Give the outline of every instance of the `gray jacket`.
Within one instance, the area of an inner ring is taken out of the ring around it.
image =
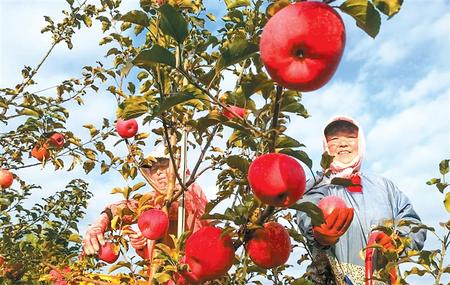
[[[348,230],[330,250],[331,254],[335,256],[339,262],[347,263],[364,266],[364,261],[360,256],[360,251],[367,246],[368,237],[372,229],[377,226],[382,225],[384,220],[392,220],[394,221],[405,220],[420,222],[420,218],[414,210],[409,200],[390,180],[378,176],[362,174],[361,177],[362,193],[353,193],[348,191],[342,186],[330,184],[330,178],[324,177],[320,184],[312,188],[313,181],[308,181],[309,185],[308,189],[303,198],[299,202],[309,201],[317,204],[318,201],[325,196],[334,195],[343,199],[346,203],[348,207],[354,208],[354,218]],[[313,240],[311,220],[304,212],[297,212],[297,222],[302,233],[312,246],[316,248],[326,249]],[[400,234],[405,236],[408,235],[412,241],[411,248],[419,250],[423,247],[426,236],[426,230],[421,230],[416,233],[411,233],[409,227],[403,227],[398,229]]]

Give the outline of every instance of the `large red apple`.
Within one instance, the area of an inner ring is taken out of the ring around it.
[[[267,269],[277,267],[286,263],[290,255],[291,249],[291,242],[289,234],[285,227],[278,223],[274,222],[269,222],[264,224],[263,228],[256,229],[252,234],[252,236],[247,245],[247,250],[252,261],[260,267]]]
[[[119,246],[111,242],[107,242],[102,246],[101,246],[98,252],[98,258],[108,263],[113,263],[118,259],[120,252]]]
[[[243,108],[236,106],[229,106],[227,107],[231,110],[225,109],[223,111],[223,115],[229,119],[233,119],[237,117],[242,118],[243,118],[246,116],[247,110],[244,108]],[[234,112],[235,114],[231,113]]]
[[[301,165],[293,157],[279,153],[270,153],[262,155],[255,159],[251,164],[248,171],[248,180],[255,196],[263,202],[269,205],[280,207],[288,207],[292,205],[304,195],[306,178],[304,171]]]
[[[185,252],[186,262],[189,266],[191,273],[201,282],[216,279],[225,274],[226,274],[233,264],[234,256],[234,248],[231,238],[227,235],[222,235],[222,229],[212,226],[206,226],[193,233],[186,241]]]
[[[127,120],[118,119],[116,126],[116,130],[119,135],[123,138],[130,138],[136,135],[136,134],[138,130],[138,125],[136,120],[135,119],[131,119]]]
[[[150,209],[150,210],[143,212],[138,218],[137,222],[138,226],[141,231],[143,236],[151,240],[157,240],[162,238],[166,235],[169,225],[169,219],[167,214],[161,210],[157,209]]]
[[[322,211],[326,217],[327,216],[330,215],[333,211],[334,209],[338,208],[340,209],[347,208],[347,206],[344,200],[337,196],[326,196],[319,201],[317,205]]]
[[[31,156],[35,158],[40,161],[45,160],[46,160],[49,158],[50,154],[48,150],[48,144],[44,144],[42,145],[36,144],[33,148],[31,152]]]
[[[53,133],[48,140],[50,144],[56,148],[62,148],[64,146],[65,140],[64,135],[59,133]]]
[[[0,255],[0,267],[2,267],[4,263],[4,257]]]
[[[9,188],[13,183],[13,177],[12,173],[8,170],[4,169],[0,169],[0,189]]]
[[[320,2],[299,2],[287,6],[274,15],[265,26],[260,41],[260,54],[267,71],[274,81],[287,88],[300,91],[312,91],[321,87],[329,81],[335,72],[342,56],[345,44],[345,28],[342,20],[338,13],[328,5]]]

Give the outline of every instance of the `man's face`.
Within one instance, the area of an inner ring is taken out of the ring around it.
[[[169,160],[162,160],[164,161],[159,161],[153,164],[149,170],[149,175],[152,180],[157,184],[158,188],[162,189],[166,189],[166,188],[168,184],[168,178]]]
[[[327,135],[326,137],[328,149],[331,156],[334,156],[334,160],[346,165],[352,162],[354,158],[358,155],[358,131],[339,131],[332,134]]]

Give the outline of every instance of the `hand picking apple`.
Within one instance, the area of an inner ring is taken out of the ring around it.
[[[325,223],[313,226],[310,219],[302,212],[297,212],[297,222],[302,233],[306,238],[313,251],[325,254],[326,259],[337,265],[319,273],[315,270],[312,264],[308,269],[313,284],[329,284],[327,280],[334,280],[339,283],[350,280],[354,284],[365,284],[365,265],[364,260],[360,258],[360,253],[367,245],[373,227],[384,226],[383,221],[387,220],[397,222],[404,219],[415,222],[420,223],[420,219],[407,197],[388,179],[378,176],[362,172],[361,167],[365,146],[363,130],[357,121],[347,116],[340,115],[331,118],[325,126],[322,134],[324,151],[333,157],[332,161],[314,181],[309,184],[301,202],[308,201],[317,204],[324,214]],[[426,236],[426,231],[422,230],[415,232],[410,231],[409,225],[397,229],[396,235],[405,236],[411,238],[411,248],[417,250],[422,249]],[[383,234],[377,234],[376,239],[387,249],[392,248],[392,241]],[[333,178],[347,179],[352,185],[332,183]]]
[[[287,6],[278,11],[265,25],[260,41],[260,54],[267,71],[273,80],[282,86],[290,89],[305,92],[318,89],[327,83],[335,72],[342,56],[345,45],[345,29],[343,21],[337,12],[327,4],[321,2],[305,1],[295,3]]]
[[[130,214],[122,216],[122,229],[129,231],[128,225],[136,220],[140,231],[136,230],[132,231],[128,235],[131,244],[136,250],[140,256],[149,256],[142,251],[148,239],[153,240],[161,240],[171,247],[172,242],[167,234],[176,234],[177,226],[177,218],[178,204],[173,202],[168,215],[160,210],[163,200],[158,198],[160,196],[160,192],[165,193],[168,183],[170,162],[164,146],[154,150],[150,155],[156,159],[151,165],[143,165],[143,172],[147,178],[153,181],[153,185],[159,189],[151,189],[152,197],[148,200],[146,205],[152,208],[144,212],[137,217]],[[133,213],[137,212],[138,206],[138,200],[129,199],[125,201],[109,204],[98,218],[88,229],[84,237],[83,244],[83,251],[88,255],[92,255],[99,251],[100,246],[106,244],[103,235],[108,230],[111,219],[120,212],[129,212]],[[199,219],[204,213],[207,202],[206,197],[201,188],[198,184],[193,183],[185,193],[185,201],[186,229],[194,232],[204,226],[208,225],[208,221]]]

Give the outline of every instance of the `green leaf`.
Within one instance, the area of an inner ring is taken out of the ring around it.
[[[386,15],[390,18],[392,17],[399,12],[400,9],[403,2],[403,0],[373,0],[373,3],[379,11]]]
[[[379,31],[381,23],[381,18],[379,12],[375,8],[372,3],[367,0],[347,0],[339,6],[340,10],[349,15],[353,17],[356,21],[356,25],[366,32],[369,35],[374,38],[375,38]]]
[[[285,135],[281,135],[277,137],[276,140],[275,144],[276,148],[294,148],[303,146],[305,146],[293,138]]]
[[[293,285],[313,285],[315,284],[310,281],[302,277],[302,278],[295,279],[294,281],[289,284]]]
[[[197,130],[198,130],[200,134],[204,133],[208,127],[215,125],[221,122],[221,117],[217,114],[215,114],[209,113],[207,116],[199,118],[196,122],[197,122]]]
[[[128,22],[143,26],[148,26],[149,22],[149,20],[145,12],[143,12],[139,10],[133,10],[131,11],[130,11],[121,17],[120,20],[127,22]]]
[[[124,101],[124,102],[120,104],[117,113],[117,117],[125,120],[138,117],[148,112],[149,109],[146,98],[143,96],[132,96],[128,98]]]
[[[449,171],[449,164],[450,160],[448,159],[444,160],[442,160],[439,164],[440,173],[443,175],[446,175]]]
[[[151,67],[155,64],[159,63],[175,67],[176,62],[175,57],[170,51],[160,46],[155,44],[149,49],[144,50],[139,53],[133,61],[132,61],[134,65],[141,67]]]
[[[238,169],[244,173],[247,173],[248,169],[250,164],[248,160],[241,156],[237,155],[231,155],[226,159],[226,163],[232,168]]]
[[[305,164],[311,169],[313,164],[311,159],[309,157],[306,152],[298,150],[294,150],[290,148],[286,148],[282,149],[278,152],[286,154],[298,159],[299,160]]]
[[[341,177],[336,177],[331,180],[330,184],[337,185],[345,187],[352,186],[354,185],[351,181],[350,179],[340,178]]]
[[[92,25],[92,21],[91,17],[90,17],[87,15],[83,15],[83,21],[86,26],[87,27],[91,27]]]
[[[165,4],[159,8],[161,15],[160,24],[160,28],[164,34],[168,35],[174,38],[177,42],[181,44],[185,39],[188,35],[188,25],[181,13],[180,13],[174,8],[171,5]]]
[[[445,196],[444,204],[446,209],[449,214],[450,212],[450,192],[447,192]]]
[[[441,193],[443,193],[445,189],[448,185],[448,183],[437,183],[436,186]]]
[[[226,5],[228,10],[236,8],[245,6],[249,6],[250,4],[250,0],[225,0]]]
[[[157,110],[153,115],[153,117],[157,116],[161,114],[171,108],[177,105],[193,99],[195,99],[195,94],[191,92],[182,92],[184,93],[179,93],[175,95],[170,96],[164,99],[163,103],[161,104]]]
[[[315,225],[319,225],[325,222],[322,210],[316,205],[314,203],[310,202],[301,202],[303,203],[295,204],[288,208],[292,209],[306,213],[311,220],[312,224]]]
[[[433,178],[426,182],[427,185],[433,185],[439,183],[440,183],[441,180],[438,178]]]
[[[320,164],[323,170],[325,170],[329,168],[333,160],[333,156],[330,155],[326,152],[325,151],[322,155],[321,161]]]
[[[260,49],[257,44],[249,42],[246,40],[238,40],[230,44],[222,50],[221,56],[218,61],[215,67],[215,71],[217,74],[221,70],[229,66],[237,63],[241,61],[250,57]]]

